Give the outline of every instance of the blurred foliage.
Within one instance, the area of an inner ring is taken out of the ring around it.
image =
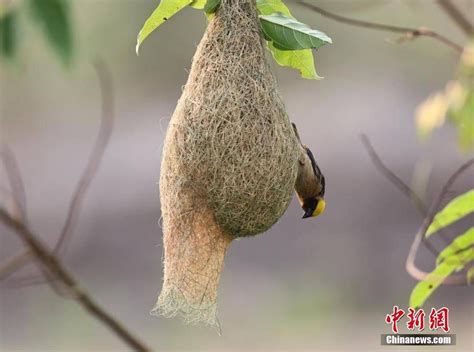
[[[313,30],[307,26],[295,20],[282,0],[257,0],[257,7],[260,14],[260,22],[263,35],[267,41],[268,47],[277,63],[283,66],[294,68],[299,70],[303,78],[314,79],[320,79],[315,70],[313,57],[311,49],[317,49],[323,45],[332,42],[330,38],[325,34],[317,30]],[[179,11],[188,6],[202,10],[209,16],[216,11],[220,4],[220,0],[161,0],[158,6],[146,21],[138,35],[136,49],[137,55],[140,46],[147,37],[158,27]]]
[[[457,79],[447,83],[446,88],[442,91],[431,96],[417,108],[415,120],[420,138],[425,139],[429,137],[436,128],[442,127],[447,119],[451,123],[458,129],[458,137],[460,148],[464,150],[468,150],[474,146],[474,42],[471,43],[465,47],[458,70]]]
[[[443,228],[468,215],[474,211],[474,190],[471,190],[455,198],[448,203],[441,211],[437,213],[427,231],[425,236],[428,237]]]
[[[472,250],[472,246],[474,246],[474,227],[473,227],[463,234],[458,236],[455,240],[440,253],[437,259],[437,265],[439,265],[453,257],[459,256],[459,252],[466,250]],[[471,257],[472,260],[472,254]]]
[[[73,55],[73,39],[69,5],[68,0],[26,0],[15,6],[4,4],[0,10],[0,26],[1,50],[0,54],[7,59],[13,59],[19,46],[19,37],[15,34],[18,32],[20,23],[17,19],[19,14],[25,12],[33,22],[41,28],[44,38],[66,66],[71,63]]]
[[[435,268],[424,280],[419,282],[412,291],[410,298],[410,307],[420,307],[444,281],[451,274],[467,268],[474,260],[474,226],[467,231],[459,235],[438,255]],[[451,200],[441,211],[436,214],[425,235],[427,237],[474,212],[474,190],[471,190]],[[467,271],[467,281],[470,283],[473,273],[472,271]]]
[[[474,228],[464,234],[470,237],[471,244],[469,247],[462,249],[451,255],[445,258],[440,258],[440,263],[424,280],[419,282],[412,291],[410,298],[410,307],[414,307],[417,308],[423,305],[424,303],[438,287],[442,284],[445,279],[455,271],[459,271],[465,268],[467,264],[468,264],[474,260],[474,249],[471,247],[474,242]]]
[[[12,11],[7,12],[0,16],[0,47],[1,55],[9,59],[10,59],[14,56],[16,48],[16,36],[17,16],[16,11]]]
[[[53,49],[65,64],[69,64],[72,58],[73,51],[72,36],[69,14],[69,5],[67,0],[29,0],[28,3],[33,17],[42,28],[45,38],[49,42]]]

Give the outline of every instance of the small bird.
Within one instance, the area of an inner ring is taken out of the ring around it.
[[[325,208],[325,202],[324,198],[325,192],[325,179],[310,149],[300,141],[300,137],[295,124],[292,123],[293,128],[300,145],[300,154],[298,158],[298,171],[295,186],[295,190],[304,213],[303,218],[315,217],[321,214]]]

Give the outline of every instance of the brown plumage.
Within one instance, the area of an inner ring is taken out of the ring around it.
[[[293,122],[292,124],[296,137],[298,138],[300,151],[298,158],[298,169],[297,178],[295,184],[295,190],[302,208],[305,212],[303,218],[311,217],[319,215],[324,209],[325,204],[324,200],[325,188],[325,179],[310,149],[302,143],[295,124]]]

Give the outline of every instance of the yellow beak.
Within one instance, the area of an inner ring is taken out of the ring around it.
[[[316,208],[312,214],[312,217],[315,217],[319,215],[324,212],[326,204],[324,199],[320,199],[317,204]]]

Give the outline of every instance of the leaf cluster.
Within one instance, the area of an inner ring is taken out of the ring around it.
[[[410,307],[420,307],[444,281],[451,274],[471,267],[474,261],[474,227],[471,227],[465,232],[459,235],[438,255],[435,268],[424,280],[419,282],[412,291],[410,298]],[[433,235],[437,232],[467,216],[474,213],[474,189],[473,189],[453,199],[440,211],[436,215],[427,230],[424,236],[427,238]],[[472,268],[466,272],[469,284],[474,276]]]
[[[256,0],[262,34],[267,42],[267,46],[276,62],[280,65],[297,69],[303,78],[312,79],[320,79],[315,69],[312,49],[318,49],[325,44],[332,43],[331,38],[324,33],[313,29],[295,19],[291,14],[288,8],[282,0]],[[221,0],[161,0],[158,6],[146,21],[138,35],[136,49],[137,54],[142,43],[155,29],[181,10],[189,6],[196,9],[203,10],[210,19],[219,8]]]
[[[432,95],[417,108],[415,119],[419,136],[423,139],[430,137],[434,130],[442,126],[448,121],[457,128],[458,136],[458,141],[460,148],[466,151],[474,147],[474,42],[470,42],[465,48],[459,64],[458,72],[455,79],[447,83],[445,89]]]
[[[0,55],[7,59],[13,59],[17,54],[20,42],[24,38],[20,36],[22,23],[19,19],[21,14],[25,12],[26,16],[34,23],[41,32],[44,38],[49,44],[52,49],[65,65],[70,64],[73,54],[73,39],[68,0],[26,0],[16,7],[12,4],[0,4]]]

